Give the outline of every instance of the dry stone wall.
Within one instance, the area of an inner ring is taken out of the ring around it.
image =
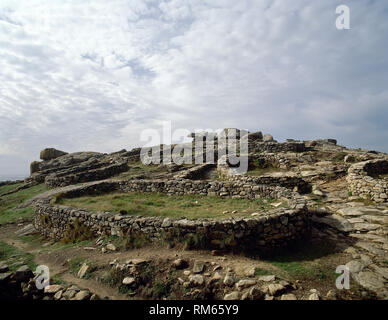
[[[98,180],[102,180],[128,170],[127,162],[123,162],[121,163],[115,163],[107,165],[105,164],[97,163],[92,166],[93,170],[89,167],[83,170],[79,169],[72,169],[71,173],[68,171],[56,174],[52,174],[48,175],[45,179],[45,184],[51,187],[60,187],[78,183]]]
[[[259,153],[262,152],[271,152],[269,153],[278,152],[301,152],[306,151],[306,147],[304,143],[295,141],[296,142],[286,142],[282,143],[272,142],[256,142],[250,143],[249,148],[249,152]]]
[[[347,181],[349,190],[354,196],[358,196],[365,199],[369,198],[377,202],[388,202],[388,179],[374,178],[380,174],[388,174],[388,158],[385,159],[380,159],[370,160],[353,164],[348,170]]]
[[[304,236],[310,229],[309,220],[305,200],[296,193],[286,188],[227,181],[158,180],[139,180],[121,181],[107,180],[83,185],[61,188],[56,191],[48,191],[46,196],[39,196],[34,203],[35,212],[34,227],[47,237],[59,240],[67,235],[68,229],[76,220],[85,225],[97,235],[101,234],[125,236],[141,233],[150,241],[185,241],[191,237],[196,237],[203,248],[244,247],[264,247],[285,245],[290,241]],[[195,194],[225,197],[253,199],[262,197],[285,198],[289,199],[289,208],[278,208],[256,216],[245,218],[216,220],[212,219],[198,219],[194,220],[182,219],[177,220],[160,217],[136,217],[103,212],[96,213],[69,207],[50,204],[54,196],[71,197],[77,197],[98,192],[107,192],[119,189],[124,192],[158,192],[166,194]]]
[[[99,212],[95,213],[70,207],[41,203],[36,206],[34,226],[46,237],[58,240],[66,237],[68,229],[76,221],[85,225],[96,235],[108,235],[127,236],[141,233],[146,239],[152,242],[168,241],[169,243],[184,241],[195,237],[202,248],[238,248],[243,247],[256,248],[286,245],[291,241],[302,237],[308,233],[310,229],[307,209],[283,209],[275,210],[254,218],[217,220],[205,219],[192,220],[184,219],[173,219],[158,217],[138,217],[118,215],[107,212]]]

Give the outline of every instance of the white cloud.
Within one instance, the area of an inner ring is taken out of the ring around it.
[[[335,9],[338,4],[335,0],[312,2],[307,0],[225,1],[152,0],[110,1],[108,7],[103,0],[93,2],[25,0],[17,1],[3,1],[0,5],[0,154],[0,173],[27,171],[28,162],[36,158],[41,148],[52,146],[68,151],[90,150],[109,151],[136,146],[139,142],[139,130],[157,125],[157,120],[172,120],[175,127],[202,128],[239,127],[269,132],[278,138],[304,138],[333,136],[344,144],[388,151],[386,143],[388,136],[387,121],[388,71],[386,30],[388,30],[387,5],[384,1],[353,1],[348,4],[351,10],[351,30],[339,31],[335,29]],[[11,157],[25,159],[23,163],[12,164]]]

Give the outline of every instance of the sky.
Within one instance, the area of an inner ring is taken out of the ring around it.
[[[174,129],[214,129],[234,127],[271,134],[279,141],[290,139],[336,138],[341,145],[388,152],[388,0],[328,0],[322,1],[300,0],[168,0],[93,0],[0,0],[0,175],[29,174],[29,162],[39,159],[39,150],[51,146],[67,152],[86,151],[111,152],[141,146],[140,135],[143,129],[160,129],[162,121],[171,121]],[[336,29],[336,6],[346,4],[350,10],[350,30]]]

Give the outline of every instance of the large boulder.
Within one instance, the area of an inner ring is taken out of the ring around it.
[[[66,152],[61,151],[54,148],[46,148],[40,152],[40,159],[45,161],[54,159],[67,154]]]
[[[249,133],[248,138],[248,139],[253,141],[255,140],[262,141],[263,139],[263,135],[261,131],[257,131],[259,132]]]
[[[266,142],[273,142],[274,140],[273,136],[269,134],[265,134],[263,137],[263,141]]]
[[[40,171],[40,162],[36,161],[33,161],[30,165],[30,174],[32,174],[36,172]]]

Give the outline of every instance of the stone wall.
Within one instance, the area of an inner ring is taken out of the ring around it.
[[[229,180],[238,182],[246,184],[256,185],[279,186],[294,190],[293,189],[297,188],[298,193],[306,193],[311,192],[311,185],[307,182],[301,178],[294,174],[284,174],[280,173],[278,174],[271,174],[259,176],[248,176],[240,175],[230,176]]]
[[[69,173],[68,171],[56,174],[52,174],[48,175],[45,179],[45,184],[51,187],[58,187],[85,182],[105,179],[123,172],[129,170],[126,162],[121,163],[115,163],[107,165],[101,167],[100,163],[95,164],[96,168],[91,169],[91,167],[86,168],[85,170],[81,170],[73,169],[74,173]]]
[[[36,207],[34,223],[35,228],[46,237],[59,240],[66,236],[69,227],[76,221],[85,225],[96,235],[132,236],[141,234],[142,238],[152,242],[158,242],[165,241],[169,243],[178,243],[196,239],[198,248],[230,249],[247,247],[251,249],[285,245],[291,241],[302,237],[308,233],[310,226],[307,209],[278,209],[256,217],[218,220],[206,219],[191,220],[185,219],[172,219],[160,217],[140,217],[117,215],[107,212],[99,212],[95,213],[70,207],[40,203]]]
[[[349,190],[354,196],[358,196],[365,199],[369,198],[377,202],[388,202],[388,178],[384,179],[374,178],[376,175],[388,173],[388,158],[380,159],[370,160],[353,164],[348,170],[347,181]]]
[[[301,152],[306,151],[306,147],[304,143],[295,141],[296,142],[287,142],[283,143],[271,142],[254,142],[249,145],[249,152],[253,152],[257,153],[264,152]]]

